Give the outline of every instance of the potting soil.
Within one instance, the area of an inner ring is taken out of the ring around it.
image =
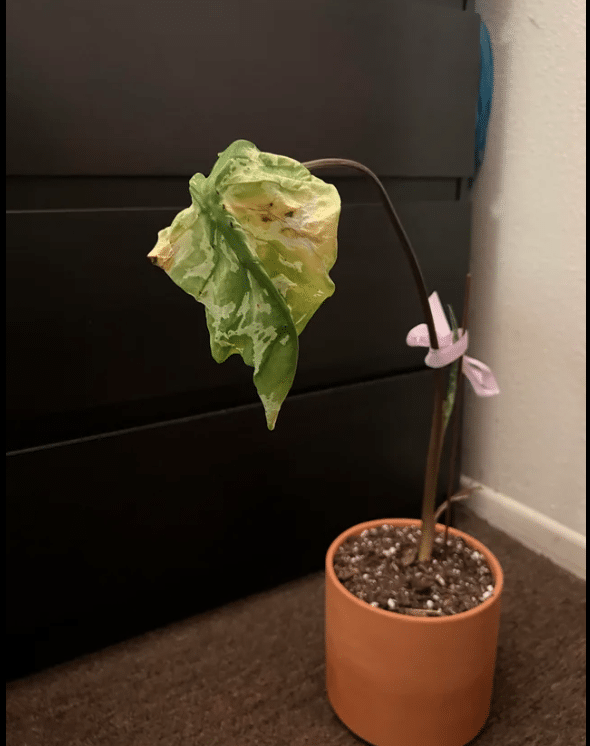
[[[417,557],[421,536],[421,528],[412,526],[396,527],[385,524],[379,527],[364,530],[360,536],[348,538],[337,550],[334,557],[334,567],[336,575],[346,589],[361,600],[371,605],[393,613],[421,616],[447,616],[467,611],[479,605],[493,594],[494,582],[492,573],[483,555],[468,546],[462,538],[449,534],[446,547],[443,533],[437,533],[430,561],[418,562]]]

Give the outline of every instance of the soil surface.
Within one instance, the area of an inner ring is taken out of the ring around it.
[[[461,538],[449,534],[447,547],[444,546],[444,535],[437,532],[431,560],[427,562],[417,562],[417,554],[422,530],[418,527],[395,527],[385,524],[364,531],[358,536],[348,538],[337,550],[334,557],[334,569],[339,580],[353,595],[371,605],[391,612],[419,616],[445,616],[460,613],[476,607],[492,595],[494,588],[493,575],[483,555],[469,547]]]

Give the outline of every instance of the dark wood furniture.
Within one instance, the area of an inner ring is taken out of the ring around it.
[[[479,62],[479,18],[462,0],[300,0],[296,5],[265,0],[205,0],[170,4],[113,0],[97,4],[11,0],[8,5],[7,324],[7,674],[10,679],[320,568],[329,541],[350,523],[387,515],[418,516],[431,412],[431,373],[423,365],[424,352],[404,345],[408,328],[423,321],[411,276],[373,186],[357,175],[321,174],[339,187],[343,203],[337,263],[332,273],[337,289],[302,335],[299,372],[274,432],[268,433],[248,368],[235,356],[219,367],[210,356],[203,309],[145,260],[158,232],[189,202],[188,178],[197,171],[208,173],[218,153],[236,138],[250,139],[262,150],[284,153],[300,160],[335,156],[363,161],[383,179],[418,253],[429,286],[460,314],[470,246],[470,204],[464,184],[472,173]]]

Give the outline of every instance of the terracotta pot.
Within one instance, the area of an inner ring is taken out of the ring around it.
[[[420,521],[407,519],[381,519],[356,525],[344,532],[333,541],[326,555],[326,596],[325,627],[327,695],[336,715],[354,733],[375,746],[464,746],[476,736],[485,724],[490,708],[500,615],[503,575],[499,562],[484,545],[461,531],[450,528],[450,533],[461,537],[472,547],[484,555],[491,568],[496,583],[493,595],[474,609],[454,615],[442,617],[411,617],[375,608],[353,596],[339,581],[333,569],[334,553],[344,540],[365,530],[386,523],[396,526],[420,525]],[[437,531],[445,527],[437,524]]]

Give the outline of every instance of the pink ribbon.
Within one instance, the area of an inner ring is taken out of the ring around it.
[[[429,302],[433,316],[439,346],[438,350],[430,348],[425,360],[426,365],[433,368],[440,368],[450,364],[462,356],[462,371],[471,384],[476,394],[483,397],[493,396],[500,393],[496,380],[490,368],[481,362],[464,354],[468,345],[468,332],[461,329],[456,330],[459,336],[457,341],[453,342],[453,333],[449,325],[438,295],[435,291],[429,298]],[[406,342],[410,346],[430,347],[430,339],[427,325],[423,323],[412,328],[407,336]]]

